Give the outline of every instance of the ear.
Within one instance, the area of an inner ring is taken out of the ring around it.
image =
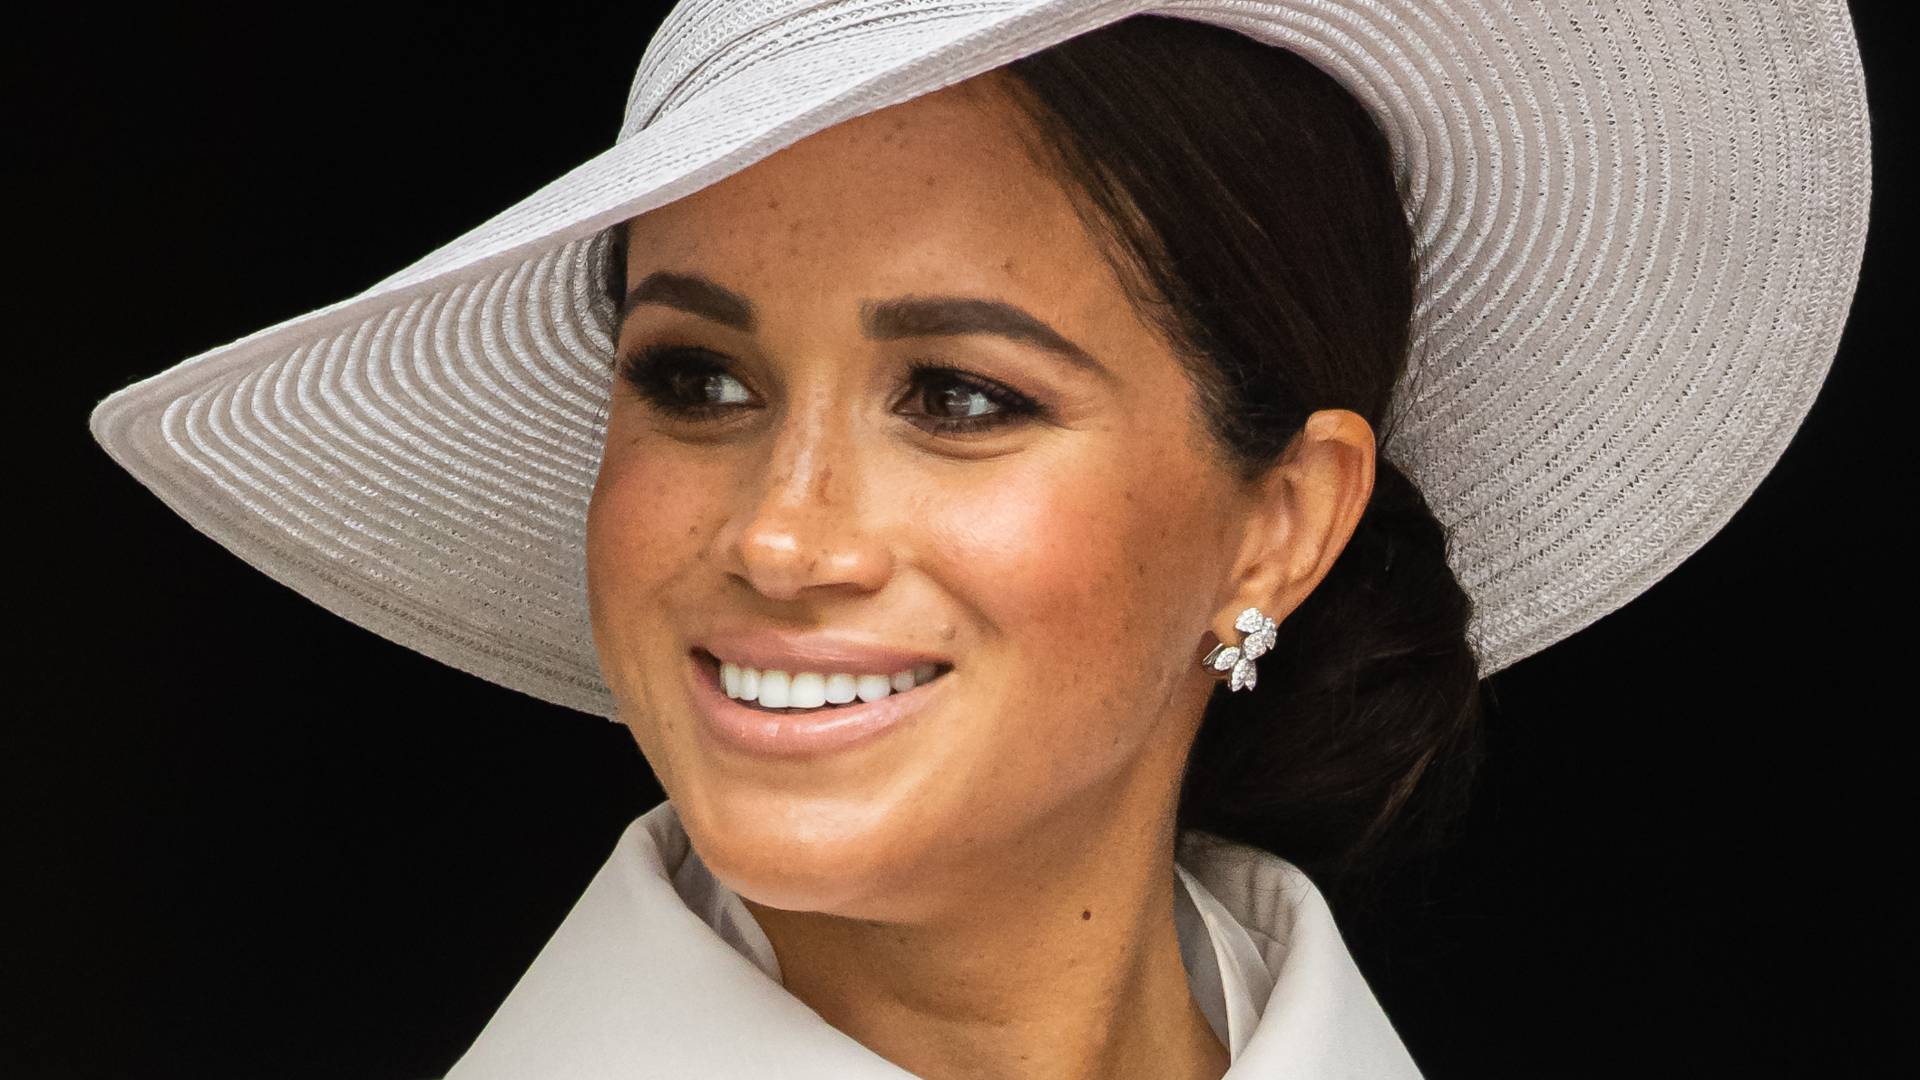
[[[1370,499],[1374,483],[1376,443],[1371,426],[1358,413],[1342,408],[1315,411],[1262,480],[1233,577],[1230,602],[1216,612],[1211,628],[1220,642],[1237,643],[1242,635],[1233,625],[1240,611],[1252,605],[1280,623],[1320,584],[1350,539]]]

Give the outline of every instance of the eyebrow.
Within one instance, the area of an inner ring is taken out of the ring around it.
[[[1012,304],[999,300],[944,296],[907,296],[881,301],[863,301],[860,307],[863,333],[876,340],[987,334],[1038,347],[1074,366],[1110,380],[1114,374],[1091,355],[1041,319]],[[691,313],[744,333],[754,333],[758,321],[752,301],[698,274],[659,271],[650,274],[628,292],[616,315],[616,331],[624,325],[633,310],[643,304],[658,304]]]

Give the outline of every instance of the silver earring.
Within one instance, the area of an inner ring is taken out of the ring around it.
[[[1248,607],[1240,613],[1234,627],[1247,635],[1239,646],[1217,644],[1201,662],[1218,678],[1227,678],[1231,691],[1252,690],[1257,682],[1254,660],[1268,651],[1275,642],[1278,624],[1255,607]]]

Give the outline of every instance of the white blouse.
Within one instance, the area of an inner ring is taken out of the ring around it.
[[[637,1077],[809,1080],[901,1080],[912,1075],[832,1026],[784,988],[772,945],[739,896],[714,877],[693,849],[670,800],[641,815],[626,829],[606,863],[446,1080],[600,1080]],[[1246,844],[1196,849],[1183,836],[1176,859],[1176,921],[1181,953],[1196,1001],[1232,1056],[1228,1080],[1252,1077],[1418,1079],[1420,1074],[1349,955],[1321,894],[1295,866]]]

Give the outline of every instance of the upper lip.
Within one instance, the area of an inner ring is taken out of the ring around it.
[[[759,670],[772,669],[796,673],[891,674],[925,664],[947,665],[947,658],[934,653],[882,644],[871,637],[831,632],[792,632],[761,628],[746,628],[712,632],[694,644],[722,661]]]

